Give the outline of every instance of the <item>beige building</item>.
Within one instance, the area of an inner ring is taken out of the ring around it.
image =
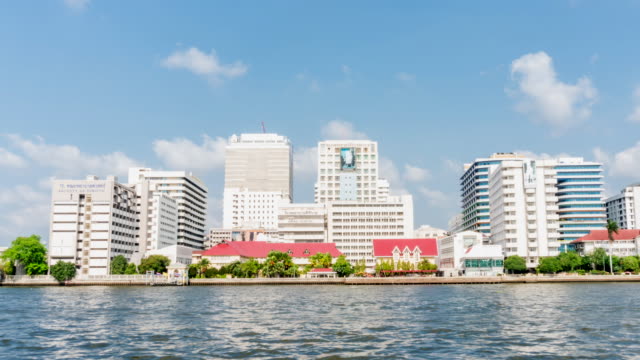
[[[414,238],[430,238],[439,239],[448,236],[448,231],[443,229],[436,228],[429,225],[423,225],[414,231]]]
[[[278,228],[279,238],[281,242],[290,243],[296,243],[300,242],[309,243],[320,243],[327,242],[327,212],[325,204],[315,204],[280,204],[278,211]]]

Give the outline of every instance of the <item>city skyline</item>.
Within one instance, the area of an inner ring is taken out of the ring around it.
[[[462,165],[497,152],[516,152],[536,158],[570,155],[604,163],[606,196],[616,195],[625,185],[640,181],[640,99],[639,50],[634,47],[634,35],[640,28],[631,15],[640,9],[638,3],[619,4],[615,7],[578,1],[526,5],[504,4],[502,15],[491,14],[479,4],[430,6],[414,2],[392,7],[362,7],[347,3],[337,15],[311,5],[256,5],[239,9],[215,3],[198,9],[189,7],[163,8],[135,2],[126,10],[104,1],[48,1],[35,8],[23,3],[0,4],[0,39],[5,46],[0,63],[0,119],[0,168],[5,175],[0,184],[0,246],[7,246],[17,235],[48,234],[51,179],[82,179],[87,175],[116,175],[124,182],[130,165],[166,170],[192,171],[209,187],[208,227],[221,225],[224,157],[227,139],[233,134],[262,132],[262,121],[268,132],[288,136],[294,148],[294,202],[313,202],[317,143],[322,140],[367,139],[379,142],[380,177],[389,180],[392,193],[410,192],[414,198],[415,228],[424,223],[446,229],[449,218],[460,212],[459,178],[463,172]],[[547,32],[536,34],[535,14],[545,14]],[[259,38],[255,32],[265,25],[273,25],[272,39]],[[472,14],[488,17],[472,27],[463,20]],[[429,20],[422,23],[402,21],[414,13]],[[374,31],[381,20],[390,25],[386,34]],[[285,47],[276,39],[284,33],[294,37]],[[140,25],[134,11],[143,12],[151,19]],[[358,32],[349,21],[354,15],[361,15]],[[446,14],[453,23],[438,21],[439,14]],[[616,24],[599,20],[615,14]],[[326,16],[332,19],[332,27],[318,20]],[[56,42],[40,36],[45,31]],[[20,33],[20,43],[12,34]]]

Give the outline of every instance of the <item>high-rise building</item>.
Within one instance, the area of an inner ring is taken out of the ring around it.
[[[148,251],[161,249],[168,246],[177,245],[178,239],[178,207],[176,199],[169,196],[165,193],[160,192],[156,183],[152,184],[149,180],[142,180],[137,183],[132,185],[136,192],[139,217],[139,232],[137,236],[139,242],[141,246],[141,251]]]
[[[211,228],[208,233],[205,237],[204,246],[206,250],[216,245],[225,241],[232,241],[232,229]]]
[[[387,197],[389,192],[389,183],[385,180],[379,179],[378,173],[379,163],[377,142],[369,140],[329,140],[318,143],[318,170],[317,181],[315,185],[315,203],[326,203],[330,201],[344,201],[377,202]]]
[[[354,263],[358,261],[365,260],[367,267],[375,267],[375,260],[373,256],[373,239],[396,238],[408,238],[413,236],[413,204],[411,195],[402,196],[390,196],[386,202],[340,201],[328,201],[327,206],[327,228],[328,234],[327,241],[335,244],[350,262]]]
[[[640,182],[626,187],[618,194],[607,199],[606,200],[606,204],[607,218],[617,223],[621,229],[638,229],[640,226]]]
[[[148,182],[148,191],[153,195],[166,195],[176,201],[178,218],[177,237],[177,245],[185,246],[197,249],[202,249],[204,240],[207,206],[207,188],[201,180],[189,172],[181,171],[157,171],[147,168],[130,168],[128,181],[131,186],[140,186],[144,182]],[[145,192],[141,191],[139,202],[143,204],[148,204],[147,200],[141,199]],[[141,231],[140,237],[147,236],[148,231]],[[168,202],[164,202],[168,210],[172,205]]]
[[[299,204],[280,204],[278,211],[278,225],[280,241],[288,243],[322,243],[327,242],[327,212],[325,204]]]
[[[257,227],[265,229],[277,229],[277,210],[280,202],[292,202],[292,150],[290,140],[284,136],[273,134],[242,134],[231,136],[226,150],[225,163],[225,175],[223,217],[223,227],[227,229],[240,229],[248,227]]]
[[[95,176],[88,176],[86,180],[54,180],[52,188],[51,222],[48,253],[50,265],[63,261],[74,263],[79,270],[79,275],[106,275],[110,273],[110,262],[115,256],[122,255],[130,261],[136,256],[140,256],[140,247],[137,241],[137,203],[134,189],[119,183],[115,177],[109,177],[104,181]]]

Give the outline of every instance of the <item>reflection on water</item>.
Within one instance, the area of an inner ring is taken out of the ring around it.
[[[529,284],[521,285],[437,286],[254,286],[232,287],[154,287],[0,288],[0,359],[47,359],[108,358],[147,359],[280,358],[303,359],[327,358],[444,359],[469,358],[521,359],[585,359],[636,358],[640,355],[639,284]]]

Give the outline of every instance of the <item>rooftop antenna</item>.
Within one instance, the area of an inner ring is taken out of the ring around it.
[[[261,122],[262,128],[263,135],[265,132],[266,134],[266,130],[265,126],[264,121]]]

